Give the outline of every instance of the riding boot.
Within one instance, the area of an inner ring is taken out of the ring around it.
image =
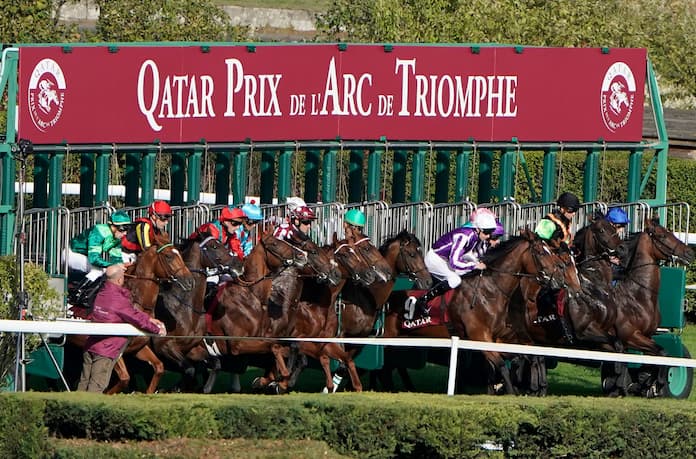
[[[432,299],[437,297],[441,295],[450,290],[447,280],[443,280],[433,285],[424,295],[420,297],[416,300],[415,305],[414,317],[421,317],[429,315],[429,311],[428,304]]]
[[[565,317],[559,315],[558,320],[562,333],[564,339],[570,344],[574,344],[574,339],[572,330],[570,325]]]

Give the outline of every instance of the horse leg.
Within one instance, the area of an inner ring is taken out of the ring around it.
[[[507,394],[515,394],[516,392],[514,388],[509,370],[505,364],[504,360],[500,354],[496,352],[484,351],[484,355],[489,364],[488,371],[488,391],[489,395],[494,395],[498,393],[498,389],[503,388]],[[502,377],[503,383],[499,385],[497,378],[498,373]]]
[[[208,369],[208,376],[203,388],[203,391],[206,395],[211,393],[217,378],[217,373],[221,367],[221,363],[219,357],[210,356],[209,358],[205,360],[206,366]]]
[[[136,358],[142,361],[148,362],[153,368],[154,372],[149,385],[145,393],[147,394],[151,394],[155,392],[161,378],[164,373],[164,365],[160,359],[156,356],[149,346],[145,346],[135,354]]]
[[[415,392],[415,385],[414,385],[407,368],[403,367],[397,367],[396,369],[404,385],[405,389],[409,392]]]
[[[116,362],[113,371],[117,374],[118,380],[115,385],[106,391],[105,394],[112,395],[120,392],[129,385],[130,381],[130,376],[127,369],[124,361],[121,356]]]

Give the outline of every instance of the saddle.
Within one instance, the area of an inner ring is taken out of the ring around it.
[[[68,287],[67,303],[71,305],[70,309],[74,317],[88,319],[94,307],[94,302],[98,293],[103,287],[106,281],[106,276],[102,275],[93,281],[85,277],[80,283]]]
[[[447,305],[451,300],[456,290],[451,289],[444,294],[431,299],[427,304],[428,315],[420,317],[414,317],[415,300],[425,294],[427,290],[408,290],[404,306],[404,310],[411,313],[411,319],[400,316],[401,322],[401,329],[410,330],[437,325],[447,325],[450,321],[447,309]]]

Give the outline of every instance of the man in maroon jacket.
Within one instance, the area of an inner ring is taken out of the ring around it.
[[[123,286],[125,269],[124,264],[116,264],[106,269],[107,282],[95,298],[91,321],[101,323],[129,323],[144,331],[162,336],[166,335],[166,329],[163,323],[141,311],[134,308],[130,298],[130,292]],[[83,355],[83,367],[78,390],[101,393],[106,389],[116,360],[120,357],[128,342],[128,338],[117,336],[91,336],[87,339]]]

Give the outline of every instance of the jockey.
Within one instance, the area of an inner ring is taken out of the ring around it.
[[[288,221],[279,225],[274,232],[274,236],[279,239],[288,239],[293,231],[298,230],[308,237],[311,228],[311,224],[316,218],[315,214],[308,206],[299,206],[290,211]]]
[[[455,229],[440,237],[425,256],[424,260],[428,270],[437,281],[429,291],[415,301],[415,312],[418,316],[427,314],[427,303],[432,299],[460,285],[462,281],[462,276],[476,270],[486,270],[486,265],[480,260],[489,247],[488,241],[496,228],[496,219],[492,211],[485,212],[477,212],[469,224]]]
[[[569,247],[572,245],[573,237],[570,229],[571,221],[580,206],[580,202],[576,195],[569,192],[564,192],[559,197],[556,203],[558,207],[550,213],[545,216],[544,219],[549,220],[555,224],[557,228],[563,233],[563,240]]]
[[[197,237],[197,233],[207,233],[216,238],[226,245],[232,254],[237,256],[240,260],[244,260],[244,253],[241,246],[240,240],[237,236],[236,230],[241,227],[243,222],[247,217],[243,210],[239,208],[224,207],[222,210],[219,218],[211,222],[205,223],[198,228],[189,238],[193,239]]]
[[[68,249],[68,264],[70,269],[86,274],[87,279],[93,281],[102,275],[104,268],[123,262],[121,247],[121,239],[126,233],[132,223],[130,217],[124,211],[116,211],[110,216],[107,224],[97,224],[81,233],[70,241],[70,245]]]
[[[351,209],[346,212],[344,216],[343,226],[346,239],[350,237],[356,238],[361,237],[364,233],[364,227],[366,223],[366,216],[361,210],[357,209]]]
[[[242,226],[238,227],[236,230],[237,237],[238,237],[245,257],[249,255],[255,244],[253,233],[255,226],[264,219],[261,209],[255,203],[247,203],[242,206],[242,210],[246,216]]]
[[[626,228],[630,221],[626,212],[621,207],[614,207],[609,209],[605,217],[612,225],[616,230],[619,237],[624,238]],[[626,273],[626,269],[622,267],[620,258],[615,255],[610,255],[609,259],[612,269],[612,285],[615,286],[618,280],[625,278]]]
[[[135,220],[133,225],[122,239],[121,242],[124,255],[124,260],[134,262],[137,255],[150,247],[155,236],[166,234],[166,228],[172,215],[172,210],[169,204],[164,201],[158,200],[152,203],[148,208],[148,218],[139,218]]]
[[[491,235],[489,239],[489,243],[490,247],[495,247],[500,244],[501,239],[505,234],[505,229],[500,220],[496,218],[496,228]]]
[[[616,230],[618,235],[623,239],[626,228],[630,221],[626,212],[622,208],[618,207],[614,207],[609,209],[607,213],[605,218],[609,221]]]

